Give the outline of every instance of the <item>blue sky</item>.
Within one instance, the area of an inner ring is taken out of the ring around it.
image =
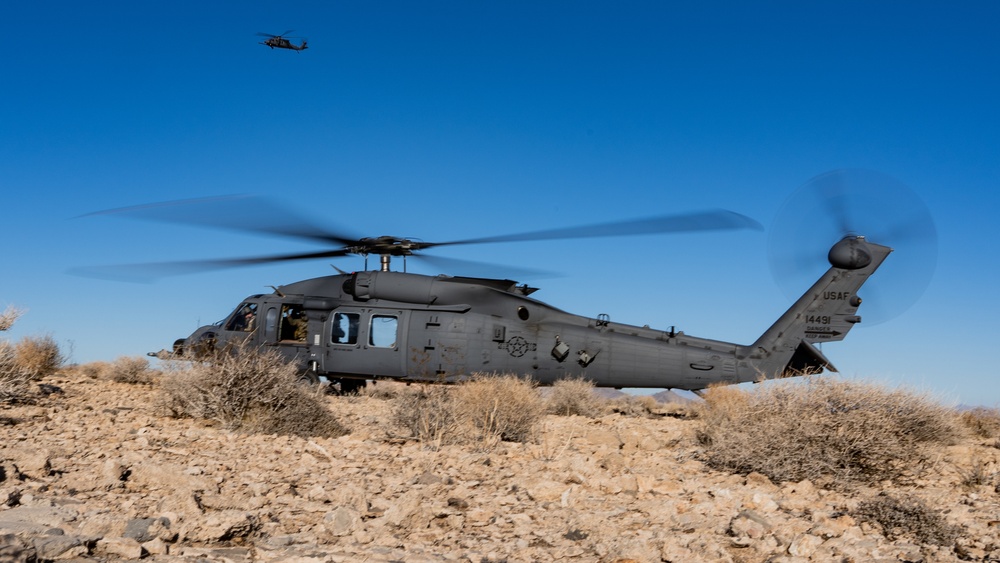
[[[267,195],[335,230],[366,236],[391,235],[443,241],[722,207],[758,219],[768,231],[486,245],[440,249],[435,255],[558,272],[558,277],[528,281],[542,289],[534,296],[572,312],[750,344],[792,303],[770,273],[767,236],[784,202],[799,186],[830,169],[875,169],[906,185],[929,205],[941,248],[930,284],[917,303],[890,321],[859,328],[823,350],[845,376],[910,386],[955,403],[1000,406],[1000,384],[993,360],[1000,231],[1000,43],[994,30],[1000,9],[997,3],[867,2],[489,2],[100,2],[42,2],[4,4],[0,11],[9,41],[0,62],[0,176],[6,236],[0,303],[28,310],[6,338],[50,333],[77,363],[156,351],[199,326],[223,318],[248,294],[333,271],[325,260],[177,276],[142,285],[70,275],[73,267],[320,250],[301,241],[85,214],[137,204],[231,194]],[[290,30],[309,40],[310,50],[299,53],[258,46],[256,33]],[[342,269],[361,269],[360,257],[336,260]],[[447,273],[413,262],[409,270],[429,274]],[[817,248],[820,268],[827,248]]]

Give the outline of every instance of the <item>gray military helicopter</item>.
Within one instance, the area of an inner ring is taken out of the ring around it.
[[[267,37],[267,39],[258,43],[270,47],[271,49],[278,48],[300,51],[307,49],[307,40],[303,39],[301,45],[296,45],[290,41],[287,35],[294,30],[289,30],[279,35],[275,35],[264,33],[257,33],[258,36]]]
[[[837,370],[817,345],[842,340],[861,319],[858,313],[862,300],[858,292],[894,249],[851,230],[849,217],[854,207],[843,194],[844,172],[813,179],[827,192],[832,184],[836,196],[820,196],[820,204],[833,210],[832,230],[837,233],[827,243],[827,267],[786,312],[752,343],[738,344],[689,335],[672,327],[667,330],[612,322],[606,313],[591,318],[563,311],[531,297],[536,289],[509,279],[406,273],[407,257],[428,257],[424,251],[443,246],[575,238],[762,228],[756,221],[730,211],[712,211],[438,243],[397,237],[353,238],[317,227],[291,213],[269,225],[239,225],[214,212],[194,214],[189,210],[220,203],[230,207],[235,200],[196,201],[135,207],[100,213],[267,233],[333,244],[336,248],[316,252],[232,259],[133,265],[129,272],[155,276],[266,263],[362,255],[367,268],[352,273],[342,272],[274,287],[272,293],[247,296],[226,318],[176,341],[171,349],[149,354],[160,358],[195,359],[206,352],[235,343],[278,350],[287,360],[298,364],[306,378],[317,381],[324,377],[349,393],[371,380],[388,379],[409,382],[457,382],[479,373],[516,373],[546,385],[564,378],[584,378],[601,387],[701,390],[712,384],[732,384]],[[895,223],[883,219],[882,232],[891,238],[916,232],[925,249],[921,267],[926,266],[933,225],[925,208]],[[379,269],[367,270],[368,255],[379,257]],[[404,271],[390,269],[394,257],[404,261]],[[813,214],[810,233],[824,231]],[[885,205],[896,207],[901,199],[890,194]],[[268,214],[277,214],[278,206],[268,205]],[[929,276],[906,274],[911,281]]]

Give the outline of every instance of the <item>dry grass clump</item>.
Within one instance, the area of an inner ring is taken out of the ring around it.
[[[433,386],[418,393],[399,394],[392,416],[397,424],[409,430],[412,436],[433,447],[450,444],[471,445],[481,451],[491,451],[503,441],[526,442],[534,438],[537,426],[545,412],[545,404],[532,382],[512,375],[477,375],[473,379],[451,387]]]
[[[49,335],[37,337],[24,337],[14,345],[16,363],[33,379],[37,379],[56,372],[64,362],[64,358],[55,340]]]
[[[161,378],[163,393],[160,406],[171,415],[179,417],[186,416],[214,421],[228,429],[250,433],[293,435],[305,437],[336,437],[345,434],[345,430],[328,409],[323,400],[323,390],[318,386],[310,386],[301,382],[296,367],[287,363],[274,351],[261,352],[251,348],[239,347],[231,351],[220,352],[196,362],[181,362]]]
[[[828,478],[841,485],[851,482],[873,482],[897,479],[925,458],[923,446],[951,443],[959,434],[953,413],[925,397],[902,390],[889,390],[874,384],[811,376],[801,381],[768,382],[748,391],[731,386],[708,389],[699,416],[701,423],[698,436],[705,449],[704,458],[711,467],[743,474],[757,471],[776,482]]]
[[[452,406],[451,388],[443,386],[431,386],[428,388],[420,389],[415,392],[402,392],[393,397],[392,419],[395,424],[409,431],[410,435],[423,443],[435,448],[448,444],[460,443],[459,428]]]
[[[979,438],[1000,438],[1000,409],[981,407],[977,407],[972,409],[961,412],[959,418],[963,425],[968,428]]]
[[[546,407],[548,413],[563,416],[577,415],[591,418],[595,418],[604,414],[606,402],[594,393],[594,382],[583,379],[574,378],[557,380],[551,387],[547,396]]]
[[[532,381],[511,375],[487,376],[482,374],[456,387],[453,394],[456,419],[471,424],[485,446],[501,441],[526,442],[533,438],[537,424],[545,414],[545,405]]]
[[[64,369],[81,374],[81,375],[90,379],[104,379],[106,378],[105,374],[109,373],[111,365],[109,362],[101,361],[94,361],[83,364],[77,364]]]
[[[6,341],[0,341],[0,402],[15,402],[23,399],[28,392],[29,384],[34,375],[19,362],[17,347]],[[22,310],[9,306],[0,315],[0,331],[6,331],[10,329],[18,318],[23,314]]]
[[[619,397],[610,403],[610,408],[612,412],[629,417],[646,418],[650,418],[654,416],[654,411],[660,406],[655,397],[648,395],[638,395],[634,396]]]
[[[899,499],[886,493],[880,494],[860,503],[851,515],[860,522],[866,522],[877,525],[881,528],[884,536],[892,542],[905,536],[922,544],[929,544],[947,547],[953,545],[961,531],[960,527],[949,525],[943,517],[916,498]]]
[[[121,356],[107,366],[102,376],[115,382],[131,384],[149,384],[153,383],[155,371],[151,370],[149,362],[146,358],[133,356]]]
[[[370,382],[364,387],[358,390],[358,395],[374,399],[389,401],[394,399],[401,393],[405,393],[407,388],[406,384],[392,381],[382,380],[383,381],[375,380]]]
[[[973,457],[968,467],[966,468],[959,467],[960,484],[968,490],[974,490],[980,487],[987,486],[995,489],[1000,488],[1000,471],[996,471],[997,464],[984,461],[978,457]]]
[[[4,311],[0,315],[0,332],[9,330],[19,317],[23,315],[24,311],[13,306],[7,306]]]
[[[23,399],[28,392],[30,382],[32,378],[31,374],[24,370],[17,360],[15,347],[4,341],[0,341],[0,402],[16,402]]]

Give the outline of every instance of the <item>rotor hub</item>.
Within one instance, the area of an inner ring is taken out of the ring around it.
[[[376,254],[386,256],[405,256],[412,255],[413,251],[422,249],[426,244],[407,239],[389,236],[382,236],[380,237],[368,237],[358,240],[358,244],[347,247],[347,251],[351,253],[361,255]]]
[[[829,252],[828,257],[829,261],[833,267],[848,270],[855,270],[863,268],[869,265],[872,261],[872,253],[864,237],[862,236],[849,236],[844,238],[833,246]]]

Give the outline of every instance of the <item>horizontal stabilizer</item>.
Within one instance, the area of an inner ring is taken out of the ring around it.
[[[835,372],[839,372],[836,368],[825,356],[821,351],[811,344],[804,341],[801,341],[788,363],[785,367],[780,377],[790,377],[820,373],[825,370]]]

